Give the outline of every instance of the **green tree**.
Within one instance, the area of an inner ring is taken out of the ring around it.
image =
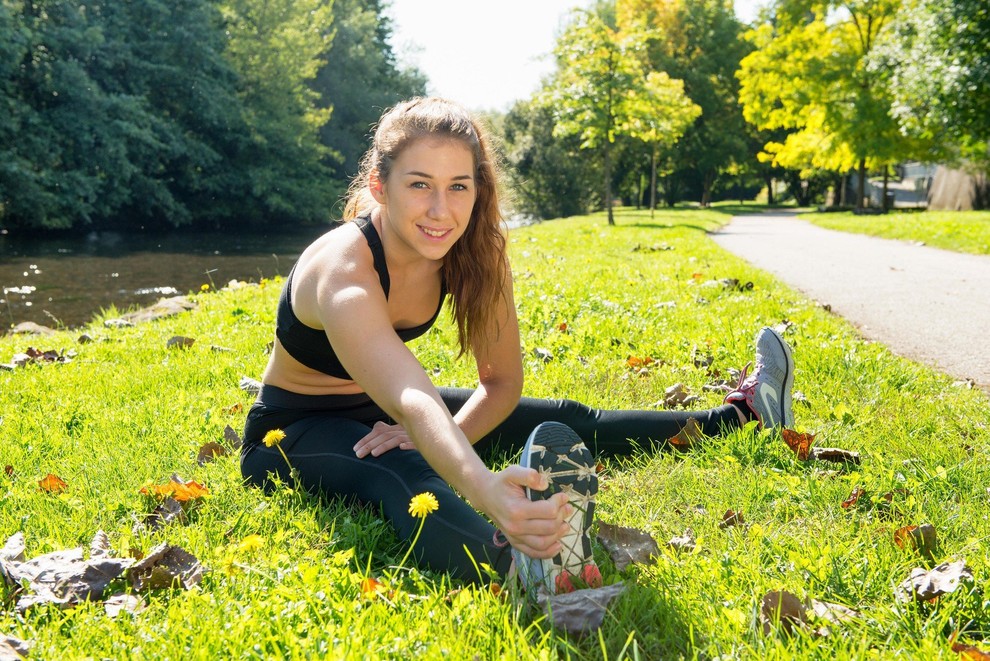
[[[650,150],[651,177],[650,182],[650,200],[651,218],[656,208],[657,162],[662,149],[673,147],[688,128],[703,111],[685,95],[683,81],[671,79],[665,72],[650,71],[642,85],[634,85],[627,92],[626,112],[624,120],[625,133],[646,143]]]
[[[321,96],[320,104],[333,110],[330,120],[320,128],[321,143],[340,156],[339,160],[331,165],[336,179],[344,182],[357,172],[359,159],[367,149],[370,130],[384,109],[404,99],[425,94],[426,79],[418,69],[398,69],[390,43],[391,31],[381,0],[334,0],[336,35],[312,86]]]
[[[329,120],[332,108],[319,106],[319,95],[310,85],[324,62],[333,37],[331,0],[222,0],[222,10],[229,36],[226,55],[239,76],[238,94],[244,106],[247,135],[234,159],[235,170],[244,173],[246,180],[239,214],[244,222],[257,225],[288,219],[316,222],[326,219],[334,196],[338,191],[325,160],[333,156],[319,141],[319,130]]]
[[[601,150],[604,199],[609,225],[614,225],[612,202],[612,150],[617,130],[624,118],[624,105],[627,91],[638,82],[642,69],[636,54],[639,45],[635,35],[622,35],[614,26],[614,17],[610,16],[605,5],[596,12],[583,10],[573,12],[571,21],[557,41],[554,51],[557,69],[549,85],[544,89],[541,103],[556,110],[555,136],[580,135],[582,149]]]
[[[555,135],[555,121],[553,109],[534,100],[516,102],[504,117],[501,134],[508,174],[514,195],[510,202],[515,211],[542,219],[565,217],[585,213],[601,201],[595,182],[600,181],[600,169],[596,162],[579,156],[581,140],[577,135]]]
[[[857,210],[863,207],[867,168],[888,166],[917,151],[917,147],[900,134],[898,125],[891,115],[891,99],[885,71],[868,68],[868,55],[890,36],[889,26],[900,0],[851,0],[830,5],[807,7],[799,3],[779,5],[777,26],[766,22],[749,34],[757,49],[743,60],[738,74],[745,118],[761,129],[789,129],[785,142],[769,142],[764,148],[781,166],[806,170],[825,169],[843,172],[856,168],[858,175]]]

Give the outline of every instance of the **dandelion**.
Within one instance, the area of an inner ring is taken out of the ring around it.
[[[240,541],[237,547],[238,552],[245,553],[251,552],[264,547],[265,543],[265,539],[261,536],[257,534],[250,534]]]
[[[203,283],[200,288],[201,292],[205,292],[209,291],[210,287],[210,285],[206,283]]]
[[[287,436],[283,430],[275,428],[268,431],[263,438],[263,444],[267,447],[275,447],[283,457],[290,470],[290,475],[294,480],[298,478],[297,470],[293,467],[280,443]]]
[[[424,492],[413,497],[410,502],[408,510],[410,515],[419,518],[424,518],[431,513],[435,511],[440,507],[434,494],[430,492]]]
[[[280,429],[272,429],[267,432],[263,438],[263,442],[266,447],[271,447],[279,445],[280,443],[286,436],[285,432]]]
[[[439,504],[434,494],[430,492],[425,492],[420,494],[413,496],[409,503],[408,512],[412,516],[420,519],[419,525],[415,535],[408,549],[399,564],[400,568],[404,565],[419,538],[425,523],[426,517],[439,509]]]

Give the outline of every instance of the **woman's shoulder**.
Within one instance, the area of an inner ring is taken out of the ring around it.
[[[373,259],[365,239],[359,227],[352,221],[341,221],[339,226],[327,232],[310,244],[300,256],[295,267],[294,284],[299,280],[306,281],[348,279],[361,279],[364,274],[370,275],[374,273]]]

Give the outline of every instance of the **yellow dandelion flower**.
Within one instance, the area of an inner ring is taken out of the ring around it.
[[[430,492],[424,492],[413,497],[410,502],[408,511],[410,515],[419,518],[424,518],[431,513],[435,511],[440,507],[434,494]]]
[[[209,291],[210,287],[210,285],[206,283],[205,283],[201,285],[200,290],[203,292]]]
[[[265,539],[261,536],[257,534],[251,534],[242,539],[237,548],[240,553],[250,552],[264,547],[265,543]]]
[[[263,442],[266,447],[272,447],[278,445],[286,436],[285,432],[280,429],[272,429],[266,433],[263,439]]]

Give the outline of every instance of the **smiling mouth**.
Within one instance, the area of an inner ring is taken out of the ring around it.
[[[436,238],[441,238],[448,234],[450,230],[437,230],[433,229],[423,226],[419,226],[422,232],[431,237]]]

